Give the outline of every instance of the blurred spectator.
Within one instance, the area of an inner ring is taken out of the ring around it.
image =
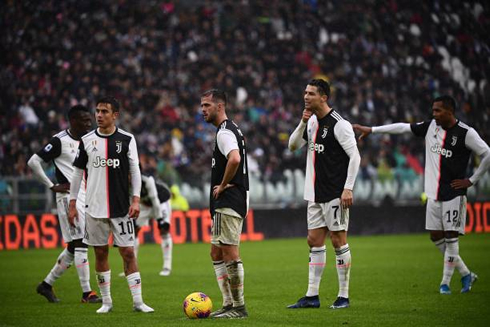
[[[450,0],[425,2],[396,0],[384,1],[257,1],[148,1],[109,0],[65,1],[44,0],[40,1],[4,1],[0,3],[0,41],[2,64],[0,68],[0,175],[24,175],[28,173],[23,162],[58,129],[66,127],[65,110],[77,102],[94,107],[96,99],[108,93],[116,96],[122,105],[121,125],[136,136],[144,158],[162,179],[171,184],[184,180],[197,184],[207,179],[205,167],[210,165],[211,153],[205,146],[214,136],[214,131],[203,123],[199,107],[199,96],[204,89],[219,87],[228,91],[235,118],[243,129],[252,155],[263,178],[273,182],[281,180],[285,168],[305,168],[301,154],[288,152],[280,136],[295,129],[297,113],[303,110],[302,84],[314,77],[325,77],[332,83],[333,95],[329,102],[334,108],[339,107],[349,121],[369,125],[379,125],[396,121],[420,121],[430,116],[430,100],[440,94],[450,94],[460,103],[457,116],[475,128],[486,141],[490,141],[490,85],[489,6],[487,2]],[[419,175],[424,150],[401,137],[389,137],[390,150],[399,149],[401,160],[389,163],[379,159],[380,146],[373,137],[363,145],[363,178],[371,178],[380,173],[385,178],[393,178],[393,171],[403,177],[407,164]]]

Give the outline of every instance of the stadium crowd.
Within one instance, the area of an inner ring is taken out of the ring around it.
[[[333,95],[329,103],[351,122],[372,125],[401,121],[415,122],[429,118],[431,99],[441,94],[453,95],[459,104],[457,117],[474,127],[488,143],[490,139],[490,62],[490,16],[488,3],[451,0],[426,2],[401,0],[375,1],[300,0],[296,1],[129,1],[125,0],[91,1],[3,1],[0,5],[0,40],[2,64],[0,70],[0,175],[30,175],[25,161],[54,134],[68,125],[65,113],[70,106],[80,103],[93,107],[97,98],[111,93],[121,102],[121,125],[137,137],[142,165],[145,171],[155,174],[169,183],[178,183],[183,179],[190,183],[199,183],[209,170],[214,129],[204,123],[199,106],[201,92],[212,87],[223,87],[230,95],[230,115],[241,127],[248,141],[250,172],[270,181],[281,179],[285,168],[304,168],[304,155],[287,151],[288,134],[297,126],[303,107],[303,92],[307,81],[314,77],[326,78],[332,83]],[[359,145],[362,157],[360,178],[397,178],[410,179],[423,172],[423,150],[416,139],[392,136],[377,136]]]

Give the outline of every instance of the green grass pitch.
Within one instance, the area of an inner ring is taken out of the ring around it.
[[[333,310],[328,308],[337,295],[337,278],[331,245],[327,243],[327,264],[322,281],[320,295],[322,305],[320,309],[289,310],[285,308],[306,293],[308,250],[305,239],[270,240],[261,242],[245,242],[240,247],[245,269],[245,296],[250,317],[244,320],[226,321],[208,319],[192,320],[185,318],[182,308],[182,300],[192,291],[201,291],[209,295],[217,309],[221,304],[221,298],[209,257],[209,244],[187,244],[174,246],[174,268],[171,277],[157,276],[161,266],[161,248],[155,244],[141,246],[139,259],[143,282],[144,301],[157,311],[153,314],[132,313],[131,296],[125,279],[117,276],[122,270],[122,263],[116,249],[111,248],[113,312],[107,315],[99,315],[94,312],[100,305],[79,303],[81,294],[75,269],[71,267],[55,285],[55,290],[62,303],[50,304],[34,290],[51,268],[60,250],[0,251],[0,326],[231,326],[437,326],[487,326],[490,319],[490,234],[471,234],[460,239],[460,253],[469,267],[480,276],[471,293],[460,294],[460,276],[456,270],[451,286],[453,294],[446,296],[437,294],[442,272],[442,256],[429,240],[428,235],[419,235],[409,235],[350,237],[349,242],[353,257],[350,288],[351,309]],[[90,250],[91,268],[93,273],[94,257]],[[92,272],[91,284],[96,289],[95,277]]]

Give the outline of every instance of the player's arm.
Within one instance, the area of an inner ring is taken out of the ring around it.
[[[466,188],[470,187],[479,181],[490,167],[490,149],[488,146],[473,128],[468,131],[465,139],[465,143],[466,147],[470,149],[480,157],[481,161],[479,166],[474,173],[470,178],[453,180],[451,183],[451,187],[455,189],[459,189]]]
[[[48,162],[58,157],[61,153],[61,143],[60,138],[54,137],[37,153],[32,155],[27,164],[31,169],[35,178],[52,190],[54,192],[58,192],[65,193],[69,191],[69,184],[55,184],[49,179],[44,170],[42,166],[42,162]]]
[[[301,120],[299,124],[296,128],[291,135],[289,139],[288,147],[290,151],[294,151],[301,148],[302,147],[307,143],[307,136],[306,131],[307,123],[312,114],[313,113],[309,110],[304,109],[306,110],[303,111],[303,115]]]
[[[70,225],[74,226],[75,219],[79,220],[78,219],[78,213],[76,207],[76,203],[78,196],[83,177],[83,172],[86,167],[88,160],[88,156],[85,150],[84,144],[82,139],[79,144],[77,154],[73,163],[73,167],[74,169],[70,187],[70,197],[68,214],[68,218]]]
[[[376,134],[402,134],[410,132],[414,132],[413,131],[410,124],[406,123],[396,123],[392,124],[389,124],[381,126],[376,126],[370,127],[357,124],[352,125],[354,131],[362,133],[361,134],[358,139],[361,140],[366,137],[371,133]]]
[[[158,193],[155,181],[153,177],[151,176],[143,176],[142,174],[142,180],[145,184],[146,187],[148,191],[148,195],[152,204],[152,208],[154,213],[154,218],[158,220],[162,218],[162,214],[160,208],[160,202],[158,197]]]
[[[68,218],[70,225],[75,226],[75,219],[79,220],[78,219],[78,213],[76,207],[76,203],[83,177],[83,172],[84,170],[74,166],[74,169],[70,186],[70,198],[68,212]]]
[[[218,198],[221,193],[228,188],[234,186],[229,184],[237,172],[240,164],[241,158],[239,151],[238,143],[235,135],[231,131],[227,130],[220,130],[217,135],[217,140],[218,148],[222,154],[227,157],[227,163],[224,174],[223,178],[220,184],[213,187],[213,194],[214,198]]]
[[[352,125],[347,120],[341,120],[335,125],[334,134],[339,143],[349,157],[349,162],[347,172],[347,177],[341,197],[341,204],[343,208],[349,208],[353,203],[353,189],[359,169],[361,158],[358,150]]]
[[[128,214],[130,218],[138,218],[140,211],[140,204],[141,182],[142,184],[141,173],[139,167],[139,161],[137,148],[135,139],[132,136],[129,146],[128,156],[129,160],[129,168],[131,177],[132,195],[132,199],[129,210]]]

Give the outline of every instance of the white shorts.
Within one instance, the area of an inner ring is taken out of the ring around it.
[[[340,198],[336,198],[329,202],[323,203],[317,203],[309,201],[307,211],[307,218],[308,230],[316,229],[324,227],[331,231],[347,231],[349,222],[349,209],[342,209],[340,202]]]
[[[134,233],[134,220],[127,215],[119,218],[93,218],[87,212],[86,217],[86,230],[83,242],[88,245],[93,246],[103,246],[108,244],[110,233],[112,232],[114,240],[114,245],[121,247],[129,247],[134,245],[135,234]]]
[[[75,219],[75,227],[71,226],[68,221],[68,215],[69,199],[70,195],[68,194],[57,193],[56,199],[57,207],[58,218],[63,239],[65,243],[68,243],[79,239],[83,239],[85,231],[85,207],[84,199],[77,199],[76,203],[76,207],[78,212],[78,220]]]
[[[227,214],[226,208],[223,212],[218,212],[223,209],[217,209],[214,216],[212,220],[212,225],[211,232],[212,230],[211,243],[214,245],[239,245],[243,226],[243,218]]]
[[[467,209],[466,204],[467,200],[466,196],[460,196],[448,201],[437,201],[429,198],[427,203],[426,212],[426,230],[447,231],[456,231],[463,236],[465,232],[466,216]]]
[[[145,204],[140,204],[140,212],[139,217],[135,220],[137,227],[149,226],[149,220],[155,218],[153,207],[144,205]],[[160,210],[163,221],[170,224],[171,212],[171,208],[170,201],[165,201],[167,202],[160,203]]]

